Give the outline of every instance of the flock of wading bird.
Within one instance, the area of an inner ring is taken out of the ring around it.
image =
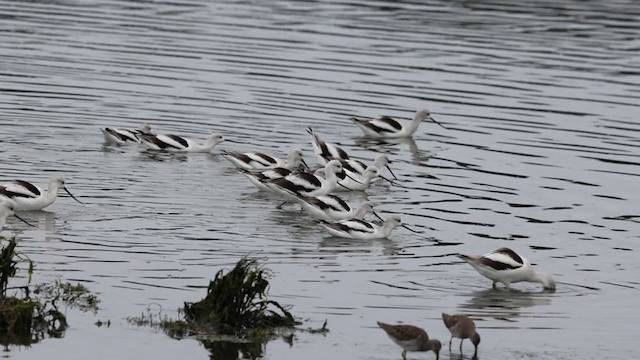
[[[401,226],[415,232],[401,222],[400,216],[391,216],[384,220],[376,214],[371,203],[366,202],[355,210],[340,197],[332,193],[339,191],[364,191],[372,182],[382,179],[394,184],[392,179],[384,177],[383,172],[387,170],[397,180],[390,167],[387,155],[381,154],[369,165],[349,157],[346,151],[338,146],[325,141],[310,127],[308,131],[317,161],[322,167],[311,169],[304,160],[302,148],[291,150],[285,160],[258,152],[244,152],[222,151],[222,156],[229,161],[260,190],[282,195],[287,202],[299,203],[304,211],[318,219],[320,225],[331,235],[351,239],[375,239],[388,237],[394,228]],[[456,255],[493,282],[493,287],[502,282],[508,290],[512,282],[540,282],[545,289],[555,289],[555,282],[551,276],[534,270],[528,259],[507,248],[501,248],[482,256]],[[111,128],[102,128],[105,144],[118,146],[133,143],[142,143],[151,150],[181,152],[209,152],[225,138],[219,134],[213,134],[203,143],[172,134],[156,134],[147,123],[134,130]],[[17,215],[15,211],[36,211],[52,204],[55,200],[59,189],[63,189],[75,200],[81,203],[65,186],[64,178],[54,176],[45,190],[22,179],[0,185],[0,230],[4,225],[7,217],[13,215],[31,226]],[[412,121],[400,122],[388,116],[373,118],[353,117],[353,122],[369,137],[380,139],[411,137],[422,121],[430,120],[446,129],[443,125],[433,119],[427,109],[417,111]],[[424,330],[415,326],[402,324],[394,325],[377,322],[391,339],[403,349],[402,354],[404,360],[408,351],[434,351],[438,360],[441,346],[441,341],[430,338]],[[474,358],[476,358],[480,337],[476,330],[473,320],[464,315],[450,315],[443,313],[442,318],[445,325],[450,332],[449,351],[453,337],[460,338],[460,352],[464,339],[469,339],[474,345]],[[377,217],[381,223],[364,219],[370,213]]]

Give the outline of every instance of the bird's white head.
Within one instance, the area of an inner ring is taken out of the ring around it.
[[[151,135],[155,134],[154,133],[149,123],[143,123],[138,127],[138,131],[142,134]]]
[[[387,155],[386,154],[382,154],[378,156],[375,158],[373,165],[380,169],[388,165],[389,161],[389,159]]]
[[[65,179],[62,177],[52,177],[49,181],[49,190],[50,190],[54,192],[61,188],[65,188]]]
[[[213,146],[214,146],[224,141],[225,140],[223,136],[215,133],[210,135],[206,142],[206,145]]]
[[[544,289],[555,290],[556,286],[555,280],[553,278],[550,274],[544,273],[537,273],[537,277],[539,282],[543,285]]]
[[[338,160],[330,160],[325,166],[325,171],[328,175],[329,172],[333,172],[334,174],[339,172],[342,171],[342,165],[340,161]]]
[[[387,226],[393,229],[394,228],[398,226],[402,225],[402,223],[401,219],[398,215],[395,215],[391,216],[385,220],[385,226]]]
[[[0,213],[3,213],[5,217],[11,216],[15,214],[15,204],[12,200],[8,198],[0,197]]]
[[[421,108],[423,109],[419,109],[414,116],[414,120],[416,120],[423,121],[431,118],[431,116],[430,111],[426,108]]]
[[[379,171],[377,167],[373,166],[370,166],[366,168],[362,176],[364,181],[369,181],[379,175]]]

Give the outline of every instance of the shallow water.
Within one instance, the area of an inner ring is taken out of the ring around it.
[[[537,1],[508,5],[491,1],[362,2],[324,1],[191,1],[166,2],[100,1],[4,1],[0,3],[0,130],[1,180],[26,179],[44,187],[52,174],[65,176],[68,189],[87,204],[82,207],[64,194],[46,211],[25,213],[23,218],[38,225],[34,230],[12,219],[3,234],[17,232],[21,248],[37,265],[34,281],[79,281],[100,295],[103,309],[95,316],[70,313],[71,326],[64,339],[48,339],[27,349],[14,349],[5,356],[20,359],[101,357],[106,358],[223,358],[193,340],[175,341],[148,329],[130,326],[124,318],[160,308],[171,317],[184,302],[202,299],[208,281],[219,269],[229,267],[248,252],[262,256],[273,273],[271,294],[314,328],[327,319],[330,331],[326,336],[298,333],[292,346],[278,339],[266,345],[266,359],[325,358],[399,359],[400,351],[375,324],[377,320],[422,325],[431,336],[446,341],[449,336],[440,319],[441,312],[472,314],[482,337],[479,354],[483,359],[632,359],[634,335],[638,333],[638,223],[640,144],[639,9],[633,1]],[[388,153],[402,186],[376,185],[365,193],[348,195],[350,204],[371,200],[380,214],[400,214],[404,222],[426,232],[420,236],[399,228],[386,240],[352,242],[329,237],[312,220],[293,208],[275,209],[276,201],[258,192],[219,154],[219,150],[260,150],[282,157],[291,147],[304,147],[308,161],[313,157],[305,127],[310,126],[354,156],[370,161],[380,152]],[[555,293],[542,293],[538,284],[517,284],[514,291],[491,290],[491,283],[451,254],[482,254],[504,245],[521,252],[560,283]],[[103,148],[99,126],[136,128],[143,121],[160,131],[203,140],[210,132],[222,132],[228,140],[211,154],[159,154],[136,147]],[[411,140],[385,144],[365,139],[348,118],[354,115],[412,117],[416,109],[425,105],[447,129],[425,122]],[[459,359],[456,340],[451,353],[444,348],[442,359]],[[97,319],[112,321],[110,328],[94,326]],[[410,358],[433,358],[433,354],[410,354]],[[474,353],[467,342],[463,359]]]

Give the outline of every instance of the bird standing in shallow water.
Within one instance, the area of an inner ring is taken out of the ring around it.
[[[458,257],[468,263],[482,275],[493,281],[493,287],[495,287],[497,282],[501,282],[509,289],[511,283],[522,282],[538,282],[542,284],[545,289],[555,289],[556,285],[554,280],[551,275],[534,270],[529,260],[521,256],[509,248],[503,247],[482,256],[470,256],[461,254],[457,254]]]
[[[66,187],[64,178],[60,177],[52,177],[49,181],[47,191],[26,181],[20,180],[16,180],[10,183],[0,185],[0,195],[4,196],[14,201],[16,205],[15,208],[18,211],[40,210],[50,205],[56,200],[58,189],[62,188],[76,201],[82,204],[82,202],[72,195]]]
[[[437,122],[432,118],[428,109],[424,108],[416,112],[412,121],[407,123],[402,124],[388,116],[381,116],[376,118],[358,117],[353,117],[352,120],[364,132],[366,136],[377,138],[396,138],[409,137],[413,135],[422,121],[430,120],[446,129],[443,125]]]
[[[449,345],[449,350],[451,350],[451,342],[454,337],[461,339],[460,346],[460,350],[462,353],[462,344],[464,340],[468,338],[473,343],[475,350],[473,358],[477,358],[477,349],[480,342],[480,336],[476,331],[474,322],[468,317],[464,315],[450,315],[442,312],[442,318],[445,325],[451,334]]]
[[[105,145],[123,145],[127,143],[139,143],[141,134],[153,135],[154,133],[152,130],[150,125],[144,122],[138,129],[134,130],[130,130],[118,128],[110,128],[108,127],[100,129],[103,134]]]
[[[387,238],[396,227],[401,226],[413,232],[418,232],[403,224],[399,216],[393,215],[386,219],[381,227],[371,222],[360,219],[351,219],[333,223],[331,222],[321,221],[320,224],[330,234],[337,237],[366,240],[375,239]]]
[[[441,347],[441,342],[436,339],[430,339],[427,333],[421,328],[411,325],[406,325],[402,324],[396,325],[392,325],[380,322],[377,322],[378,326],[383,329],[392,340],[403,349],[402,358],[406,360],[406,354],[408,351],[415,352],[434,351],[437,360],[439,359],[439,354]]]

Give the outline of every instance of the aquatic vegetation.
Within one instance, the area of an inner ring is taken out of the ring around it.
[[[17,266],[22,262],[28,262],[28,283],[30,283],[35,264],[16,249],[15,237],[10,239],[0,252],[0,345],[31,345],[47,337],[62,337],[68,325],[65,315],[59,311],[56,302],[59,301],[70,307],[77,307],[82,311],[96,311],[99,300],[82,285],[74,285],[57,281],[53,285],[47,284],[36,285],[33,291],[34,297],[30,298],[30,285],[9,288],[9,282],[21,267]],[[18,289],[24,291],[24,297],[7,296],[8,289]]]
[[[232,270],[226,273],[221,269],[209,285],[206,297],[201,301],[194,303],[185,303],[184,312],[187,322],[203,328],[209,328],[217,333],[242,336],[250,333],[255,334],[279,327],[292,327],[296,325],[296,321],[288,310],[277,302],[267,299],[269,284],[267,277],[267,271],[259,266],[256,259],[250,259],[245,257],[240,260]]]

